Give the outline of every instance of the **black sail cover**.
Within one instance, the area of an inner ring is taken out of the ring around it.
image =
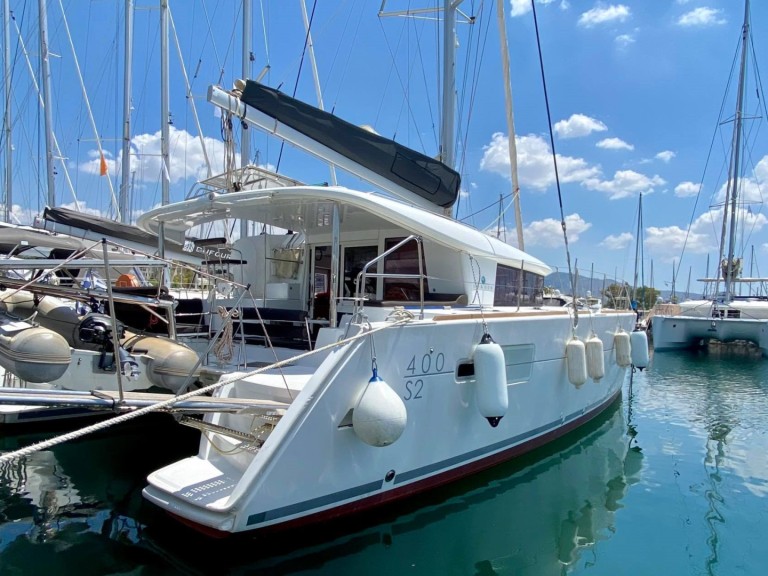
[[[456,171],[437,160],[345,121],[334,115],[302,102],[252,80],[247,80],[241,101],[386,179],[442,207],[450,207],[457,201],[461,178]]]
[[[98,216],[60,207],[45,207],[43,214],[43,219],[50,222],[90,231],[97,234],[103,234],[110,237],[134,242],[156,248],[158,241],[157,236],[146,232],[133,225],[126,224]],[[166,242],[175,246],[181,246],[177,239],[166,238]]]

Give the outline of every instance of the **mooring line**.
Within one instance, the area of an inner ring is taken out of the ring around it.
[[[274,363],[254,370],[248,373],[235,375],[220,380],[213,384],[155,404],[91,425],[81,429],[52,438],[0,456],[0,464],[14,460],[57,445],[122,423],[145,414],[167,408],[180,401],[211,392],[230,383],[250,377],[271,369],[278,368],[307,357],[358,340],[378,331],[391,328],[410,322],[412,318],[405,318],[383,326],[369,330],[364,330],[358,334]]]

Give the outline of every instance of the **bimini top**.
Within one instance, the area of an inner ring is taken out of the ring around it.
[[[225,219],[245,219],[304,234],[308,237],[331,232],[333,205],[338,204],[342,235],[352,232],[382,229],[400,228],[446,247],[478,257],[495,259],[498,263],[545,275],[552,271],[546,264],[518,249],[471,227],[439,214],[370,192],[359,192],[342,187],[296,186],[219,194],[214,192],[189,200],[156,208],[139,217],[138,226],[147,232],[157,233],[160,223],[164,221],[166,230],[181,232],[199,225]]]

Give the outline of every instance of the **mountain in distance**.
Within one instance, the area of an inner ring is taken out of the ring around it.
[[[625,281],[606,277],[592,277],[579,275],[576,281],[576,291],[578,297],[585,297],[589,291],[594,296],[600,296],[605,288],[613,284],[621,284]],[[571,295],[571,285],[569,276],[567,272],[554,272],[545,277],[544,282],[545,287],[559,290],[562,294]],[[678,300],[691,299],[698,299],[702,297],[700,293],[692,293],[687,294],[683,286],[683,289],[677,288],[675,292]],[[671,298],[671,289],[660,290],[660,295],[665,302]],[[626,281],[631,286],[631,281]]]

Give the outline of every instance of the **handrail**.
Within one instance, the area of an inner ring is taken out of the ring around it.
[[[364,265],[362,269],[357,275],[355,281],[354,311],[353,314],[356,315],[362,311],[364,298],[364,293],[361,293],[361,287],[364,289],[367,277],[383,278],[414,278],[419,279],[420,311],[419,319],[424,319],[424,281],[425,277],[423,267],[422,237],[417,235],[410,235],[395,245]],[[375,273],[368,274],[367,270],[372,266],[396,251],[404,245],[414,240],[417,245],[418,262],[419,270],[419,274],[397,274]]]

